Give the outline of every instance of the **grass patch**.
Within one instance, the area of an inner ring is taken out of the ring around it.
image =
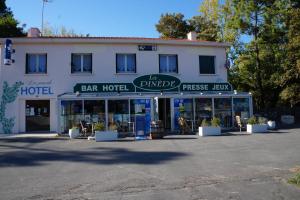
[[[289,182],[287,183],[294,184],[300,187],[300,166],[296,166],[295,168],[290,169],[290,171],[295,173],[295,175],[291,178],[287,181]]]
[[[288,183],[293,184],[294,184],[300,187],[300,173],[297,173],[296,175],[288,180]]]

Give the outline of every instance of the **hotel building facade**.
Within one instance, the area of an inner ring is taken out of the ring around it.
[[[196,40],[194,34],[190,33],[188,39],[179,40],[173,39],[110,37],[41,37],[35,36],[20,38],[10,38],[7,45],[7,38],[1,39],[0,93],[1,97],[1,132],[11,133],[32,132],[50,132],[67,133],[69,129],[83,121],[90,123],[103,122],[107,130],[114,124],[122,125],[122,131],[126,132],[134,131],[138,134],[149,134],[151,121],[160,120],[166,130],[179,132],[178,117],[183,116],[194,132],[203,119],[210,120],[213,116],[220,117],[222,129],[233,128],[235,121],[235,116],[239,115],[243,119],[249,118],[252,114],[252,94],[236,92],[228,82],[227,78],[226,57],[225,49],[230,47],[229,44]]]

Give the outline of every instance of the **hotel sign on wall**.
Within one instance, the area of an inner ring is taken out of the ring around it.
[[[179,79],[173,76],[161,74],[150,74],[152,75],[147,75],[141,76],[137,78],[133,81],[133,83],[136,87],[138,92],[141,91],[152,91],[156,92],[163,91],[175,91],[173,90],[178,91],[178,87],[179,87],[181,82],[180,81]]]
[[[162,92],[160,91],[169,92],[192,92],[215,91],[232,91],[232,86],[228,83],[183,83],[177,78],[173,76],[162,74],[149,74],[151,75],[146,75],[138,77],[131,83],[79,83],[74,86],[74,92],[87,93],[96,93],[119,92],[128,93],[133,92]]]

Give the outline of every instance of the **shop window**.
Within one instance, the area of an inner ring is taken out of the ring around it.
[[[200,74],[215,74],[215,56],[199,56],[199,64]]]
[[[196,124],[199,126],[201,126],[202,120],[206,119],[207,121],[211,121],[212,115],[212,99],[210,98],[196,98],[195,101],[195,116]]]
[[[136,54],[116,54],[116,73],[136,73]]]
[[[61,101],[61,131],[65,133],[69,131],[67,130],[75,126],[78,127],[80,127],[80,121],[83,120],[83,104],[82,100],[65,100]]]
[[[241,120],[242,123],[245,124],[250,116],[249,107],[249,98],[233,98],[233,105],[234,119],[236,119],[236,116],[239,116]]]
[[[194,127],[193,109],[193,99],[174,99],[174,126],[175,130],[179,130],[181,125],[179,122],[179,117],[180,117],[185,121],[181,122],[184,123],[183,125],[187,125],[187,127],[186,128],[190,130],[188,131],[193,131]]]
[[[215,117],[216,117],[220,118],[221,122],[221,127],[225,128],[229,128],[232,127],[232,111],[231,98],[215,98],[214,101]]]
[[[92,54],[82,54],[72,53],[71,56],[71,73],[92,73]]]
[[[47,54],[26,54],[26,74],[46,74],[47,72]]]
[[[159,55],[159,72],[162,73],[178,73],[178,56],[176,55]]]
[[[98,122],[106,124],[105,123],[105,101],[103,100],[85,100],[84,103],[84,118],[85,122],[90,123],[98,123]]]
[[[128,125],[129,119],[129,104],[128,100],[108,100],[108,129],[111,130],[115,128],[113,127],[117,127],[118,131],[121,132],[128,132],[128,128],[129,124]]]

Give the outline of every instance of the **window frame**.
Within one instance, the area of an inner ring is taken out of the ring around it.
[[[31,75],[32,74],[46,74],[48,73],[47,66],[47,53],[26,53],[25,71],[25,74]],[[32,55],[36,56],[36,61],[38,61],[35,67],[36,71],[37,72],[29,72],[29,64],[28,66],[29,62],[28,64],[29,60],[29,56],[31,55],[34,56]],[[42,56],[40,55],[45,55],[45,72],[40,72],[39,69],[39,56]]]
[[[71,53],[71,74],[92,74],[93,72],[93,54],[91,53]],[[72,67],[74,66],[73,63],[73,56],[76,55],[80,55],[80,71],[76,71],[72,72]],[[87,56],[85,55],[90,55],[91,57],[91,71],[84,71],[84,65],[83,67],[84,60],[84,56]]]
[[[116,53],[116,66],[115,70],[116,74],[136,74],[137,72],[137,64],[136,53]],[[125,71],[118,72],[118,55],[124,55],[125,57]],[[134,62],[135,66],[134,67],[134,71],[128,71],[127,60],[127,56],[130,55],[134,55]]]
[[[178,74],[178,54],[159,54],[159,61],[158,59],[159,65],[159,73]],[[169,56],[175,56],[176,58],[176,72],[170,72],[169,60]],[[168,62],[167,66],[167,70],[168,68],[167,72],[161,72],[161,66],[160,62],[161,64],[160,60],[162,56],[167,56],[167,64]]]
[[[199,74],[202,75],[214,75],[218,74],[216,72],[216,56],[214,55],[200,55],[198,56],[199,64]],[[201,68],[200,57],[213,57],[213,73],[201,73]]]

